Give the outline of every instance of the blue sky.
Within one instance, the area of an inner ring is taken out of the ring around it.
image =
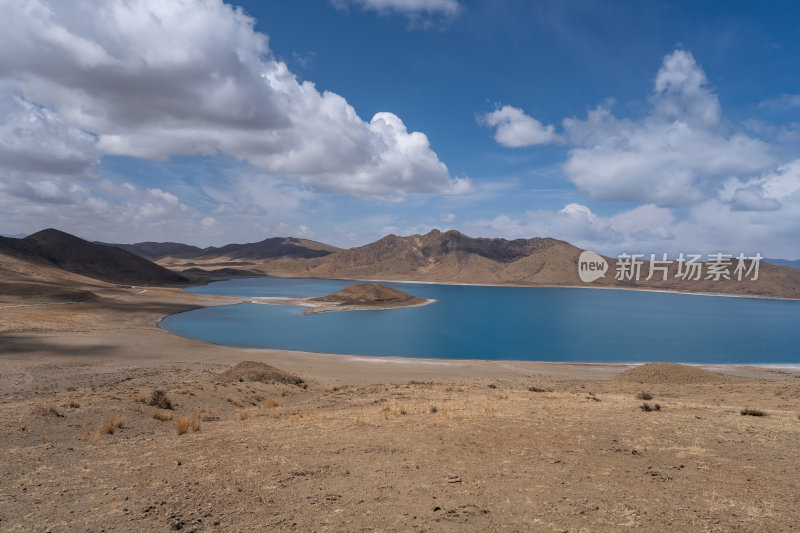
[[[73,3],[11,0],[0,36],[0,233],[17,234],[52,226],[92,239],[123,242],[166,239],[207,246],[289,234],[345,246],[365,244],[390,232],[405,235],[452,227],[474,236],[515,238],[551,235],[600,252],[755,252],[794,259],[800,256],[800,48],[795,25],[800,9],[794,2],[690,2],[330,0],[223,4],[213,0],[166,5],[150,0]]]

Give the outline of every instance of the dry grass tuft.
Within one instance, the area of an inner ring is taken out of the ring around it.
[[[239,418],[242,421],[247,419],[251,417],[252,415],[251,411],[248,409],[243,409],[238,412]]]
[[[103,421],[98,428],[98,432],[101,434],[114,434],[117,429],[121,429],[124,425],[126,421],[126,417],[123,415],[112,415]]]
[[[265,400],[264,402],[260,404],[260,408],[264,409],[268,409],[277,407],[281,407],[285,404],[280,400],[272,398]]]
[[[172,410],[173,408],[171,401],[163,390],[154,390],[151,394],[149,399],[148,404],[162,409]]]
[[[439,409],[438,408],[436,405],[430,405],[429,408],[429,412],[433,414],[437,413]]]
[[[749,407],[745,407],[740,410],[740,414],[743,416],[754,416],[761,417],[766,416],[766,413],[762,410],[754,408]]]
[[[194,432],[198,432],[200,429],[200,425],[201,421],[199,416],[196,414],[191,415],[187,415],[183,416],[177,420],[175,427],[177,435],[182,435],[190,431]]]
[[[152,418],[156,419],[156,420],[164,422],[165,421],[169,421],[173,419],[173,415],[172,411],[167,410],[158,408],[154,410],[152,414]]]
[[[237,407],[241,408],[245,405],[242,399],[237,397],[231,396],[227,396],[225,400]]]
[[[494,414],[498,412],[498,407],[493,404],[485,404],[484,407],[484,412],[487,414]]]
[[[50,443],[50,436],[47,434],[43,434],[41,438],[42,442],[42,444],[46,444],[45,445]]]
[[[798,410],[797,415],[796,415],[798,420],[800,420],[800,410]]]
[[[349,388],[349,385],[334,385],[329,387],[328,387],[324,390],[327,392],[335,392],[339,390],[345,390]]]
[[[140,393],[135,396],[133,400],[136,403],[146,403],[149,397],[148,395],[144,393]]]
[[[69,408],[71,408],[75,409],[80,408],[80,404],[77,400],[73,399],[70,399],[67,404]]]
[[[642,391],[638,393],[637,392],[636,398],[642,400],[652,400],[654,396],[650,393],[646,391]]]
[[[37,402],[33,408],[33,413],[40,416],[56,416],[58,417],[63,416],[58,410],[56,404],[52,403]]]

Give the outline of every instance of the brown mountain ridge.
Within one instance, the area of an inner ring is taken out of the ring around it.
[[[582,250],[565,241],[551,238],[539,238],[508,240],[500,238],[472,238],[454,230],[444,232],[433,230],[426,234],[403,237],[389,235],[369,244],[311,258],[283,257],[243,261],[227,255],[209,255],[192,259],[192,268],[215,268],[220,265],[235,269],[237,261],[250,272],[289,277],[311,277],[362,280],[395,280],[474,284],[638,289],[785,298],[800,298],[800,269],[760,262],[758,280],[683,280],[675,277],[677,264],[673,262],[666,280],[656,277],[648,281],[649,262],[644,262],[639,280],[619,281],[615,279],[617,259],[606,257],[609,266],[605,277],[590,283],[583,283],[578,276],[578,259]],[[179,269],[181,263],[167,257],[161,264]]]

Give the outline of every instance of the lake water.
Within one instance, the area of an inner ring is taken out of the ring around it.
[[[248,303],[194,310],[165,318],[160,325],[176,335],[236,347],[270,348],[359,355],[473,359],[600,362],[636,362],[659,361],[711,364],[800,364],[800,302],[613,290],[550,288],[489,287],[404,283],[384,283],[420,297],[438,300],[425,307],[390,310],[339,312],[299,316],[303,308]],[[200,294],[239,296],[321,296],[348,286],[353,281],[264,277],[222,281],[186,290]]]

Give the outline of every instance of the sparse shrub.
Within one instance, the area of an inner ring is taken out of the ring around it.
[[[133,400],[136,403],[147,403],[149,397],[148,395],[144,393],[140,393],[135,396]]]
[[[648,402],[644,402],[640,407],[643,411],[647,412],[656,411],[660,411],[661,409],[661,405],[657,403],[651,406]]]
[[[762,410],[754,408],[749,407],[741,408],[740,414],[743,416],[757,416],[759,417],[766,416],[766,413]]]
[[[80,404],[77,400],[73,399],[70,399],[68,403],[68,407],[71,408],[75,409],[80,408]]]
[[[528,387],[528,391],[532,392],[541,393],[552,392],[552,389],[547,388],[543,388],[535,386],[530,386],[532,387]]]
[[[638,393],[637,392],[636,398],[642,400],[652,400],[654,396],[650,393],[646,391],[642,391]]]
[[[148,404],[162,409],[172,410],[173,408],[171,401],[163,390],[154,390],[151,394]]]
[[[175,427],[177,435],[182,435],[190,431],[195,432],[199,431],[201,422],[199,416],[196,414],[192,415],[187,415],[183,416],[176,421]]]
[[[404,406],[399,406],[397,410],[397,414],[401,415],[405,415],[408,414],[408,409]]]
[[[349,388],[349,385],[334,385],[325,389],[327,393],[328,392],[335,392],[339,390],[345,390]]]
[[[239,419],[242,421],[247,419],[251,417],[251,411],[248,409],[243,409],[239,411]]]
[[[245,405],[241,398],[236,397],[232,396],[227,396],[225,400],[237,407],[241,408]]]
[[[155,409],[152,414],[153,418],[159,421],[169,421],[173,419],[173,415],[172,411],[167,410],[163,409]]]
[[[57,406],[53,403],[37,402],[33,408],[33,413],[40,416],[55,416],[59,417],[63,416],[58,410]]]
[[[284,403],[278,399],[270,398],[261,403],[260,406],[263,409],[268,409],[277,407],[281,407],[285,404]]]
[[[490,389],[497,389],[497,385],[493,384],[490,384],[486,386]]]
[[[797,419],[800,420],[800,410],[798,410],[797,415]]]
[[[433,414],[437,413],[438,411],[438,407],[435,405],[430,405],[429,408],[429,412]]]
[[[126,421],[126,417],[123,415],[112,415],[104,420],[99,426],[98,431],[101,434],[114,434],[117,429],[121,429]]]

